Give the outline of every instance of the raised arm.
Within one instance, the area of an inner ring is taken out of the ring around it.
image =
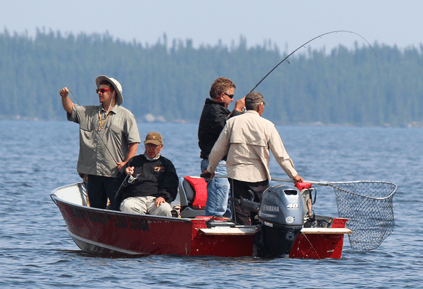
[[[73,102],[70,100],[69,95],[69,91],[66,87],[61,90],[60,89],[60,94],[62,98],[62,104],[65,111],[69,114],[71,114],[73,107]]]
[[[245,102],[245,97],[236,101],[234,110],[231,112],[230,117],[238,115],[244,112]]]

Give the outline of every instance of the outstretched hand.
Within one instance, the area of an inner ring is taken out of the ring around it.
[[[64,87],[64,88],[60,90],[59,95],[60,93],[61,97],[67,97],[69,94],[69,89],[66,87]]]
[[[294,177],[293,178],[294,182],[296,183],[300,182],[304,182],[303,178],[299,175],[298,174]]]

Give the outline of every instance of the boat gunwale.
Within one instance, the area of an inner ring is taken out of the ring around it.
[[[153,219],[165,220],[182,222],[187,223],[192,223],[191,221],[196,219],[192,218],[180,218],[161,216],[152,215],[146,214],[142,214],[130,213],[106,209],[96,208],[86,206],[74,203],[63,199],[59,197],[56,193],[61,189],[68,188],[80,184],[75,182],[74,184],[63,186],[55,189],[51,192],[50,197],[57,206],[57,201],[58,201],[67,205],[82,208],[87,210],[109,214],[114,214],[135,217],[140,217],[145,218],[145,217]]]

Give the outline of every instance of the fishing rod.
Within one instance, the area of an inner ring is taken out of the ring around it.
[[[107,150],[112,158],[115,162],[117,165],[118,163],[117,161],[105,143],[103,139],[99,134],[97,130],[97,129],[94,128],[94,132],[95,131],[97,135],[96,135],[102,142],[104,146]],[[79,102],[75,96],[70,89],[69,91],[72,95],[76,101],[78,105],[80,105],[81,106]]]
[[[297,51],[304,46],[318,38],[320,38],[326,35],[334,33],[351,33],[356,35],[362,38],[370,47],[375,55],[376,58],[377,56],[373,48],[370,44],[364,37],[357,33],[352,31],[346,30],[335,30],[337,31],[333,31],[327,32],[317,36],[306,42],[300,46],[288,55],[274,67],[258,82],[250,92],[253,92],[261,83],[265,78],[269,75],[282,63],[286,60]]]
[[[129,181],[130,180],[135,178],[131,176],[133,175],[126,175],[126,176],[122,182],[120,186],[116,192],[114,200],[114,208],[112,209],[119,211],[119,209],[117,203],[120,199],[122,196],[121,189],[124,184],[128,179],[129,177]],[[139,175],[135,176],[138,177],[138,176]]]

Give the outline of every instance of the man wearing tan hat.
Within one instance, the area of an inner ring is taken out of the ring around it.
[[[127,176],[124,180],[121,190],[118,195],[118,204],[122,198],[123,200],[120,204],[120,210],[124,212],[165,216],[171,217],[171,208],[170,203],[176,198],[178,185],[178,177],[174,166],[171,161],[160,154],[163,147],[163,143],[162,136],[156,132],[151,132],[147,134],[145,141],[145,150],[144,154],[136,156],[129,161],[125,170]]]
[[[285,149],[279,134],[272,122],[261,117],[264,110],[265,103],[262,95],[257,92],[249,92],[245,98],[245,103],[247,111],[242,115],[229,119],[214,146],[209,156],[209,165],[207,169],[204,173],[206,174],[210,172],[213,176],[217,165],[224,155],[228,154],[227,159],[227,172],[233,193],[233,196],[238,199],[245,198],[250,199],[249,191],[254,192],[254,202],[260,202],[263,193],[268,186],[271,179],[269,168],[270,156],[269,148],[271,150],[276,160],[288,176],[296,182],[302,181],[302,177],[295,171],[293,163]],[[238,204],[234,204],[235,211],[234,216],[235,222],[239,224],[248,225],[255,223],[254,215],[250,215],[250,212],[242,209]]]
[[[101,75],[96,78],[96,83],[97,87],[96,92],[98,94],[100,106],[82,106],[74,103],[70,100],[68,87],[63,88],[60,92],[63,107],[67,114],[67,120],[79,123],[80,141],[80,149],[77,170],[79,174],[88,175],[88,194],[91,207],[106,209],[108,197],[110,199],[112,208],[114,208],[114,200],[118,185],[117,180],[118,171],[136,154],[140,138],[136,121],[134,115],[127,109],[121,106],[123,100],[121,84],[116,79]]]

